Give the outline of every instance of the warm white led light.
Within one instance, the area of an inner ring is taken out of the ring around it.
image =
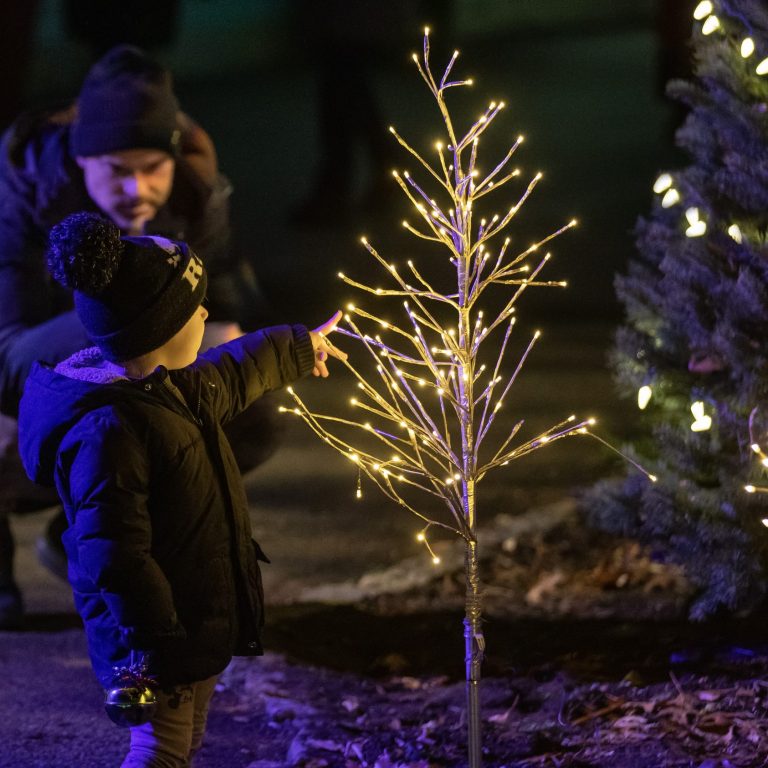
[[[673,187],[666,191],[662,199],[661,204],[663,208],[668,208],[673,206],[680,201],[680,196],[678,191]]]
[[[695,432],[700,432],[710,430],[712,421],[710,416],[705,415],[704,417],[695,421],[691,426],[691,430]]]
[[[653,191],[658,194],[666,191],[671,187],[673,182],[672,177],[669,173],[662,173],[656,180],[653,186]]]
[[[695,7],[693,14],[694,19],[700,20],[704,19],[712,13],[714,9],[711,0],[703,0]]]
[[[652,396],[652,388],[648,385],[644,385],[639,388],[637,397],[637,401],[639,409],[644,410],[647,406]]]
[[[740,53],[743,58],[748,58],[754,53],[755,49],[755,43],[751,37],[746,37],[742,42],[740,48]]]
[[[704,409],[705,407],[703,401],[696,401],[691,406],[691,412],[693,415],[695,420],[691,425],[691,430],[695,432],[700,432],[709,430],[711,428],[712,420],[710,416],[706,414]]]
[[[718,17],[714,15],[711,15],[707,17],[702,26],[702,33],[705,35],[710,35],[720,27],[720,23]]]

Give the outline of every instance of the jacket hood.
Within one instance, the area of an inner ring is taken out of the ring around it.
[[[67,432],[88,413],[114,401],[115,389],[106,385],[128,380],[103,367],[105,361],[99,349],[94,347],[82,350],[53,368],[41,363],[35,363],[26,382],[19,410],[19,453],[26,472],[33,481],[41,485],[52,486],[58,449]]]

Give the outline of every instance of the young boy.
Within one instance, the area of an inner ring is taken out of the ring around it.
[[[56,280],[74,291],[76,312],[96,347],[85,349],[53,368],[37,364],[27,382],[20,413],[20,447],[26,471],[35,482],[56,485],[70,524],[63,537],[76,607],[83,619],[93,668],[102,685],[108,686],[116,668],[128,667],[130,655],[140,653],[160,686],[157,712],[148,723],[131,728],[130,749],[122,768],[186,766],[201,743],[208,705],[217,677],[234,655],[260,655],[263,600],[258,560],[267,560],[251,536],[247,503],[239,471],[221,426],[262,395],[310,373],[327,377],[327,356],[347,357],[324,339],[339,320],[340,312],[313,332],[301,326],[280,326],[249,334],[197,356],[208,311],[203,307],[207,277],[204,265],[185,243],[154,237],[121,237],[115,225],[97,215],[84,213],[70,216],[52,230],[47,265]]]

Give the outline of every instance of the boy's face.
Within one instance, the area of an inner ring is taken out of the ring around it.
[[[205,327],[205,321],[208,316],[208,310],[201,304],[189,319],[184,327],[161,348],[165,362],[166,367],[170,369],[177,369],[185,367],[195,361],[201,344]]]
[[[90,197],[107,217],[111,219],[127,235],[143,235],[144,225],[155,217],[159,208],[168,200],[172,189],[175,167],[175,161],[169,153],[154,149],[129,149],[103,155],[77,158],[77,162],[83,171],[85,186]]]

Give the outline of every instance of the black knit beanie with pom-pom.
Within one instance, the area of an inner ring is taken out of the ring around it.
[[[173,337],[189,320],[204,298],[207,285],[207,275],[202,262],[186,243],[155,236],[121,237],[118,228],[110,221],[94,213],[78,213],[69,216],[51,230],[47,255],[48,268],[58,283],[73,290],[77,313],[86,331],[108,360],[120,362],[135,358],[159,348]]]

